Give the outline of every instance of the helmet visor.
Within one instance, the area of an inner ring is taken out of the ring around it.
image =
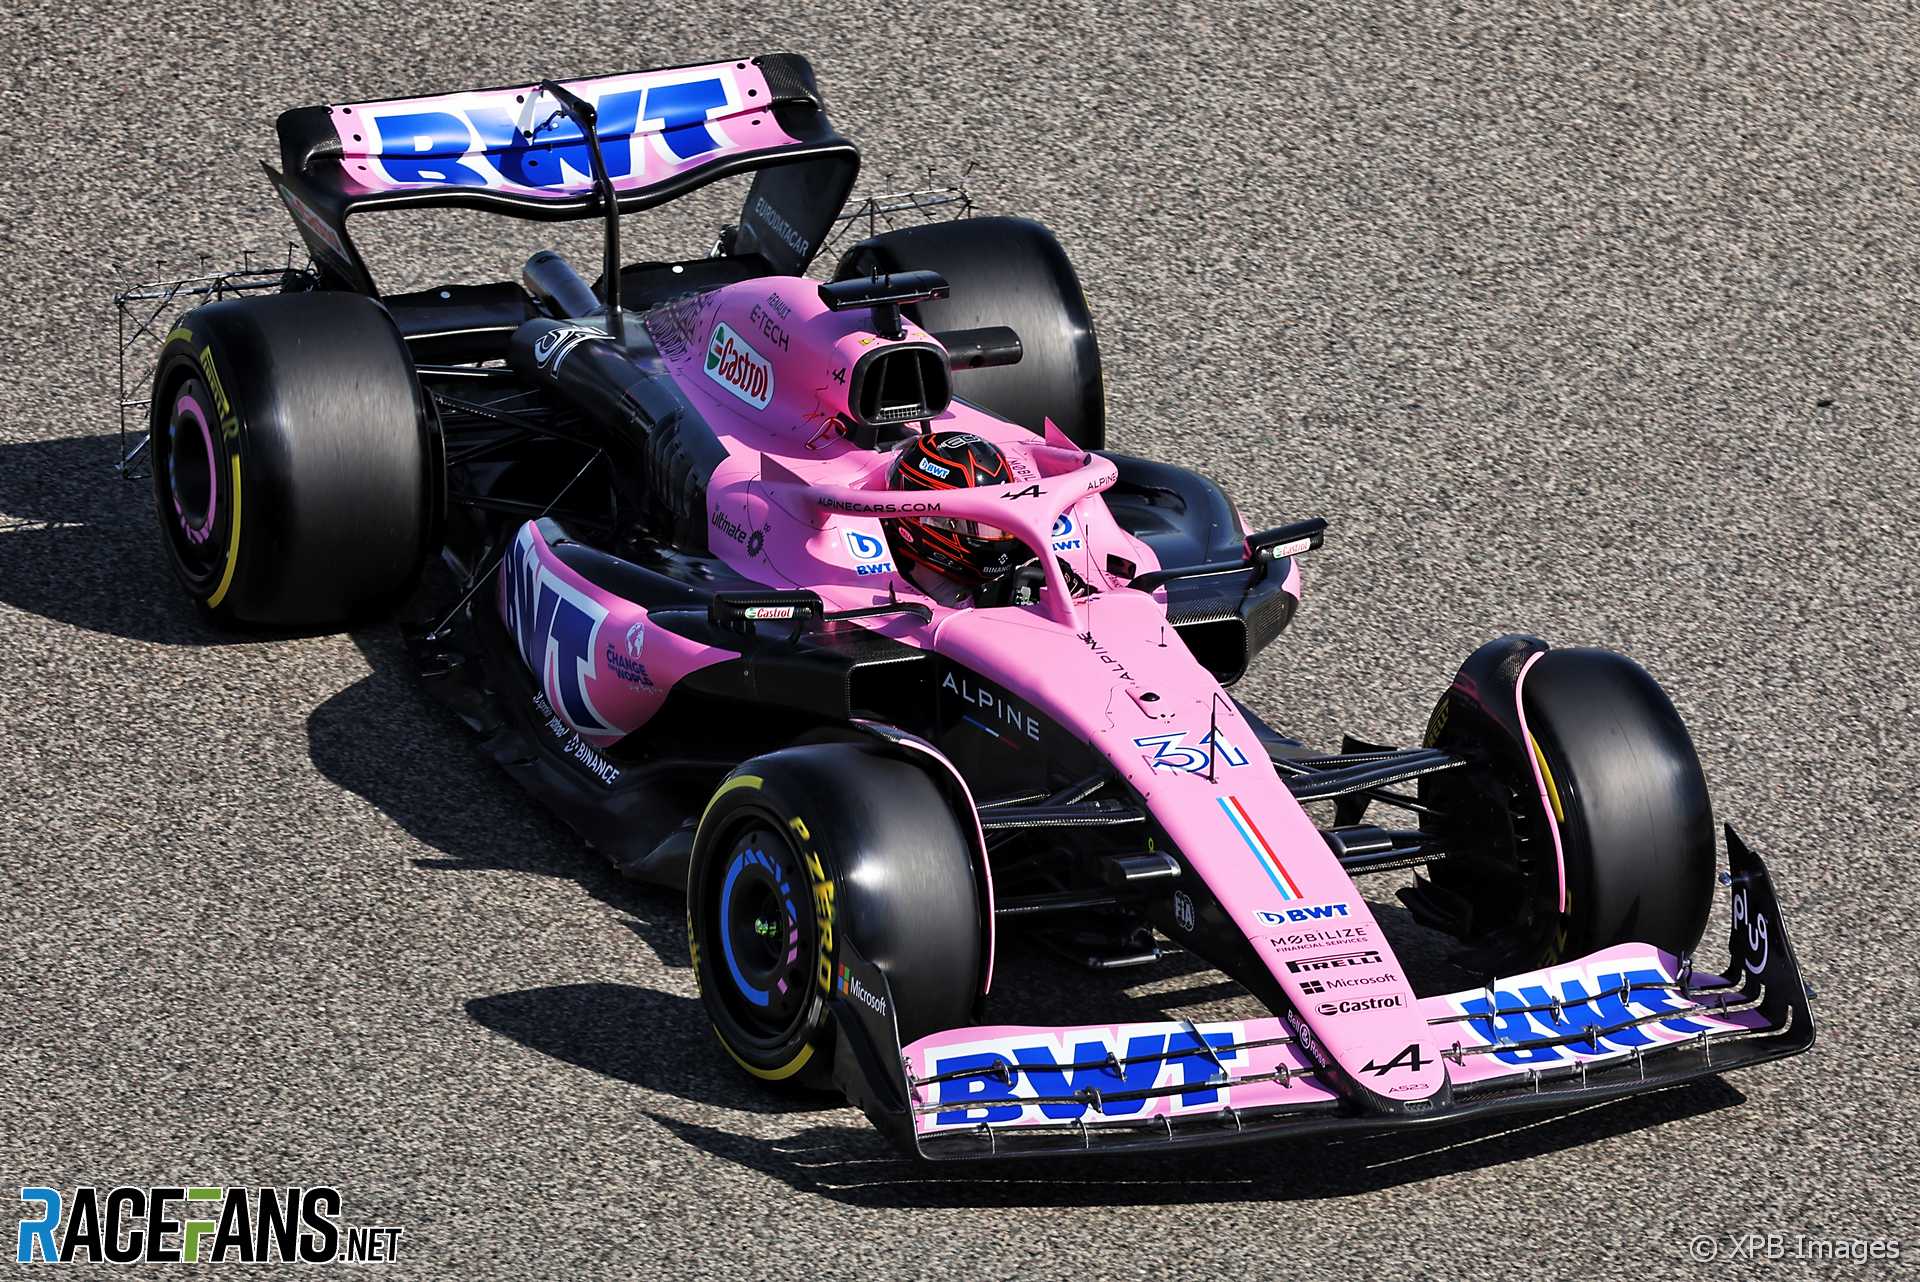
[[[928,516],[919,519],[925,527],[942,530],[958,535],[993,540],[1012,538],[1011,533],[994,526],[968,519],[937,516]]]

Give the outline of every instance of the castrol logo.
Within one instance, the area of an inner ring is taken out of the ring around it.
[[[706,375],[738,398],[757,409],[765,409],[771,398],[773,382],[771,364],[723,321],[713,327],[705,362]]]

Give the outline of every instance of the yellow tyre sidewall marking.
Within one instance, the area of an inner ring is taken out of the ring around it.
[[[233,498],[227,553],[220,582],[205,603],[208,609],[218,608],[231,588],[237,567],[242,511],[241,474],[237,420],[218,374],[210,346],[201,346],[194,363],[204,374],[208,389],[215,401],[213,408],[221,417],[222,432],[230,447],[230,475]],[[194,334],[182,324],[170,330],[165,341],[169,343],[179,341],[191,350],[195,341]]]
[[[708,818],[716,804],[730,792],[742,788],[760,789],[764,783],[761,777],[749,775],[736,775],[723,782],[710,799],[702,813],[696,832],[697,843],[700,829],[704,829]]]
[[[786,1079],[798,1072],[811,1060],[815,1047],[810,1043],[804,1046],[794,1058],[785,1065],[775,1069],[763,1069],[747,1062],[729,1045],[716,1026],[716,1036],[723,1048],[740,1066],[755,1076],[764,1080],[777,1081]]]
[[[1533,736],[1528,735],[1528,743],[1541,774],[1555,820],[1564,825],[1565,816],[1560,794],[1549,766],[1542,750]]]
[[[240,460],[237,451],[231,456],[231,485],[233,497],[229,541],[224,570],[219,585],[207,601],[208,608],[218,608],[230,589],[236,571],[242,516],[241,476]]]
[[[763,1080],[776,1081],[787,1079],[802,1070],[813,1056],[815,1047],[810,1043],[803,1047],[795,1057],[784,1065],[773,1069],[762,1068],[748,1062],[727,1041],[716,1025],[714,1029],[718,1041],[729,1056],[746,1071]],[[698,828],[703,830],[714,807],[727,793],[744,788],[758,790],[764,785],[760,776],[738,775],[725,781],[712,796],[702,814]],[[696,981],[700,975],[697,942],[692,947]]]

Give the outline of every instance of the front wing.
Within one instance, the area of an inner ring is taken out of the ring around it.
[[[1421,1006],[1446,1061],[1451,1090],[1394,1115],[1368,1111],[1323,1082],[1310,1033],[1281,1017],[1198,1024],[1179,1022],[1055,1027],[982,1026],[938,1032],[900,1048],[882,975],[856,957],[842,978],[860,977],[867,997],[858,1007],[844,996],[833,1004],[840,1023],[839,1079],[876,1124],[927,1159],[959,1159],[1233,1144],[1281,1136],[1430,1125],[1482,1115],[1571,1107],[1675,1084],[1804,1051],[1815,1037],[1807,996],[1764,864],[1727,828],[1733,919],[1727,976],[1696,974],[1687,960],[1641,944],[1622,944],[1573,962],[1499,980],[1485,988],[1423,999]]]

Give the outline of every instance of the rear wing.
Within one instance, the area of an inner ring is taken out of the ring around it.
[[[266,169],[308,247],[322,286],[375,293],[373,280],[346,230],[347,214],[381,208],[468,207],[537,220],[579,219],[604,213],[586,137],[577,118],[548,87],[524,85],[413,98],[292,108],[277,119],[283,172]],[[816,254],[858,177],[858,150],[829,123],[809,63],[797,54],[776,55],[559,82],[563,89],[592,105],[593,131],[620,214],[653,207],[721,177],[756,171],[730,252],[759,255],[779,274],[800,274]]]

